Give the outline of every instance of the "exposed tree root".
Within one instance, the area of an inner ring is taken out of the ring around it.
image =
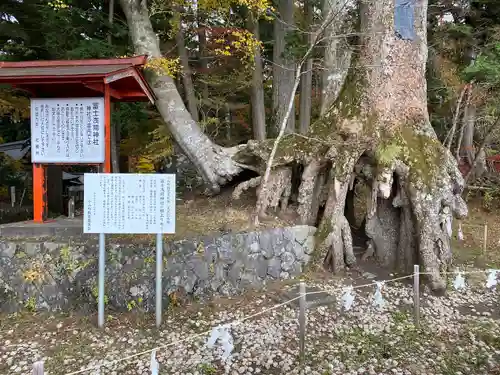
[[[331,168],[318,160],[325,160],[327,155],[306,163],[301,176],[297,209],[301,223],[311,225],[317,220],[318,207],[321,203],[322,190],[327,189],[327,196],[323,216],[316,235],[316,251],[325,254],[324,267],[334,272],[340,272],[347,266],[352,267],[356,262],[350,225],[345,215],[346,199],[354,179],[371,187],[364,227],[366,234],[370,239],[362,261],[372,256],[379,264],[397,272],[411,273],[414,264],[420,263],[427,274],[433,290],[445,290],[445,280],[443,275],[451,263],[450,234],[449,230],[452,216],[463,217],[467,212],[465,204],[460,195],[463,188],[463,181],[451,155],[446,154],[446,161],[435,172],[438,178],[431,189],[419,180],[412,180],[409,167],[400,160],[395,160],[388,166],[380,166],[369,150],[362,155],[360,149],[353,149],[346,146],[340,154],[335,154]],[[281,201],[282,209],[286,209],[290,193],[293,169],[285,163],[272,171],[267,192],[259,192],[258,207],[260,215],[265,217],[268,208],[277,209]],[[240,192],[259,183],[258,177],[237,186],[235,196]],[[329,175],[327,183],[324,178],[327,170]],[[302,158],[294,162],[306,162]]]
[[[232,194],[232,198],[236,200],[240,199],[242,193],[247,190],[251,188],[255,188],[259,186],[261,182],[262,177],[261,176],[257,176],[257,177],[251,179],[247,181],[245,181],[237,185],[234,190]]]
[[[301,224],[314,225],[318,211],[319,206],[320,192],[324,183],[324,177],[320,177],[321,162],[317,160],[312,160],[304,169],[302,176],[302,180],[299,189],[298,200],[299,206],[297,210],[299,215]]]
[[[267,215],[268,208],[277,209],[281,201],[281,208],[284,212],[287,208],[291,192],[292,176],[292,167],[280,167],[272,170],[266,189],[259,189],[258,194],[258,198],[256,206],[258,217],[265,218]]]
[[[399,272],[411,272],[412,265],[418,262],[434,290],[441,291],[447,286],[445,272],[451,263],[450,228],[452,217],[463,217],[468,212],[461,195],[464,183],[455,160],[445,147],[440,144],[430,124],[428,115],[425,70],[427,58],[426,34],[427,18],[427,1],[417,2],[414,9],[415,40],[402,40],[395,36],[393,26],[380,27],[394,16],[394,0],[368,0],[363,3],[359,34],[362,48],[357,48],[348,74],[328,68],[337,77],[347,77],[338,96],[328,102],[332,104],[319,121],[311,125],[308,133],[300,136],[291,134],[282,139],[271,166],[273,170],[266,189],[259,192],[257,208],[258,215],[264,215],[269,207],[276,208],[281,200],[282,208],[288,207],[292,177],[292,165],[304,165],[297,201],[300,223],[309,224],[316,222],[324,190],[327,194],[324,210],[316,235],[316,251],[325,255],[324,266],[336,273],[355,263],[352,247],[352,238],[345,210],[347,193],[355,181],[366,184],[371,188],[365,225],[366,234],[370,239],[364,259],[371,255],[381,264]],[[271,147],[270,140],[261,142],[248,142],[247,150],[254,159],[267,163]]]

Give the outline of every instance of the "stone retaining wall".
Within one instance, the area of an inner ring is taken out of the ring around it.
[[[181,241],[165,244],[163,284],[165,307],[171,294],[199,298],[216,294],[229,295],[238,293],[249,288],[258,288],[269,280],[286,279],[299,275],[308,261],[313,248],[314,227],[296,226],[288,228],[279,228],[264,231],[224,235],[220,237]],[[97,249],[95,245],[74,245],[52,242],[17,242],[0,240],[0,311],[9,312],[25,309],[31,311],[48,310],[95,309],[97,292]],[[108,307],[119,310],[138,310],[149,311],[154,310],[155,264],[155,246],[114,244],[107,247],[106,290],[106,302]]]

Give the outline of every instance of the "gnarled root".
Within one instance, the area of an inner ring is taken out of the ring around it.
[[[411,218],[413,222],[413,230],[408,223],[410,215],[408,211],[403,210],[405,224],[401,229],[401,233],[406,230],[407,242],[412,240],[412,229],[417,237],[418,255],[418,262],[430,283],[432,290],[439,293],[446,290],[446,272],[451,264],[452,256],[450,243],[451,237],[451,223],[452,217],[462,218],[467,215],[467,207],[461,196],[463,190],[464,182],[453,157],[447,152],[444,156],[444,164],[439,168],[436,182],[431,191],[420,183],[406,183],[405,196],[398,197],[403,200],[409,199],[412,209]],[[400,250],[400,255],[406,258],[406,268],[411,260],[408,254],[403,254]],[[401,177],[405,180],[406,176],[401,173]]]
[[[351,176],[356,161],[359,155],[355,154],[350,156],[344,155],[345,163],[342,164],[343,169],[336,169],[332,168],[331,174],[332,178],[329,184],[328,197],[325,206],[324,215],[316,235],[317,247],[316,251],[326,252],[326,256],[324,260],[324,267],[331,270],[336,273],[342,271],[346,264],[352,266],[356,261],[353,251],[351,230],[349,223],[344,215],[346,197],[350,186]]]
[[[344,268],[344,263],[348,266],[353,266],[356,262],[356,258],[353,251],[353,244],[351,231],[349,223],[343,215],[331,221],[332,230],[325,241],[329,248],[329,249],[324,260],[325,267],[330,269],[334,272],[338,272]]]
[[[396,268],[396,256],[398,251],[399,241],[400,211],[392,206],[392,200],[377,198],[377,205],[375,213],[371,217],[367,217],[365,228],[366,235],[371,239],[371,243],[376,260],[383,266],[392,269]]]
[[[269,179],[266,185],[266,190],[259,187],[257,192],[258,196],[256,208],[257,208],[257,216],[263,218],[267,216],[266,211],[270,207],[276,210],[281,201],[281,206],[282,210],[286,210],[291,192],[292,174],[292,167],[281,167],[272,171],[269,177]]]
[[[426,185],[420,180],[409,180],[409,168],[400,161],[396,161],[391,168],[380,169],[376,175],[372,174],[375,169],[364,166],[363,177],[372,187],[372,192],[368,200],[368,210],[365,227],[365,231],[370,240],[366,251],[362,258],[364,260],[373,255],[381,265],[402,273],[411,273],[414,264],[420,264],[431,284],[431,288],[436,291],[443,291],[446,286],[445,273],[452,261],[450,244],[452,216],[463,217],[467,212],[466,205],[460,195],[463,188],[463,181],[460,174],[455,172],[455,166],[451,165],[454,161],[450,160],[437,171],[439,179],[434,185]]]
[[[232,196],[233,199],[238,200],[243,192],[251,188],[255,188],[259,186],[261,182],[262,177],[261,176],[257,176],[257,177],[251,179],[247,181],[241,183],[237,185],[233,191]]]
[[[324,185],[324,174],[320,175],[321,163],[319,160],[312,160],[305,168],[301,176],[302,180],[299,189],[298,201],[299,205],[297,211],[299,215],[301,224],[308,225],[314,225],[315,223],[319,207],[319,203],[321,191]]]

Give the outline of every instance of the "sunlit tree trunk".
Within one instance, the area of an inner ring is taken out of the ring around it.
[[[284,119],[293,88],[295,79],[295,70],[296,64],[291,57],[286,55],[291,51],[286,51],[286,35],[293,30],[294,20],[293,16],[294,10],[294,4],[293,0],[278,0],[278,16],[274,22],[273,70],[273,112],[275,119],[275,128],[278,130]],[[289,118],[287,124],[287,132],[295,132],[295,110],[292,108],[292,114]]]
[[[300,90],[300,100],[299,123],[299,129],[301,133],[305,134],[309,127],[311,120],[312,89],[313,65],[313,59],[309,58],[304,66],[302,74]],[[310,32],[306,35],[305,40],[309,45],[312,41],[313,6],[311,1],[306,0],[304,8],[306,24]]]
[[[185,37],[184,33],[180,25],[179,31],[176,35],[176,39],[177,47],[182,67],[182,73],[183,85],[185,93],[186,99],[188,105],[189,111],[194,121],[199,121],[198,107],[197,104],[196,95],[192,79],[192,74],[189,62],[189,58],[184,39]]]
[[[166,74],[152,74],[148,74],[148,80],[156,95],[156,106],[164,120],[169,131],[182,150],[193,163],[205,181],[209,190],[213,192],[218,192],[223,184],[239,173],[240,169],[231,157],[237,149],[227,149],[214,144],[202,131],[187,109],[176,87],[174,79]],[[119,0],[126,17],[132,43],[136,54],[144,54],[153,59],[162,57],[160,52],[159,43],[150,20],[146,2],[139,0]]]
[[[263,67],[260,50],[256,47],[254,55],[254,68],[252,78],[251,97],[252,119],[253,132],[255,140],[262,140],[266,139],[266,123],[263,80],[264,82],[263,71]],[[259,29],[259,22],[249,13],[247,16],[247,27],[253,33],[255,40],[260,40]]]

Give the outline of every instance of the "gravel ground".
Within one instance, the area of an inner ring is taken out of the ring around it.
[[[224,364],[219,360],[221,348],[207,349],[206,344],[209,335],[204,333],[219,324],[244,318],[276,305],[276,293],[270,291],[250,294],[235,299],[217,300],[204,306],[178,307],[170,311],[163,327],[160,331],[151,328],[153,322],[152,317],[141,314],[117,315],[109,318],[105,331],[96,329],[91,317],[31,315],[0,317],[0,374],[30,374],[33,361],[44,359],[46,374],[63,375],[94,366],[81,374],[148,374],[150,354],[146,353],[124,360],[123,358],[158,347],[157,358],[160,364],[160,374],[308,374],[443,374],[500,374],[500,285],[495,291],[483,288],[485,275],[469,276],[469,288],[463,292],[450,291],[446,297],[436,297],[423,292],[421,299],[421,327],[414,328],[412,314],[412,290],[410,285],[399,283],[386,283],[383,293],[387,303],[383,311],[372,306],[373,286],[355,290],[357,298],[351,311],[342,311],[339,303],[309,309],[307,315],[306,349],[304,369],[301,373],[298,360],[298,331],[297,308],[288,304],[242,321],[230,328],[234,339],[234,349],[230,360]],[[339,301],[343,293],[338,287],[351,283],[348,279],[334,281],[308,281],[308,285],[325,290]],[[97,369],[97,365],[117,361]]]

